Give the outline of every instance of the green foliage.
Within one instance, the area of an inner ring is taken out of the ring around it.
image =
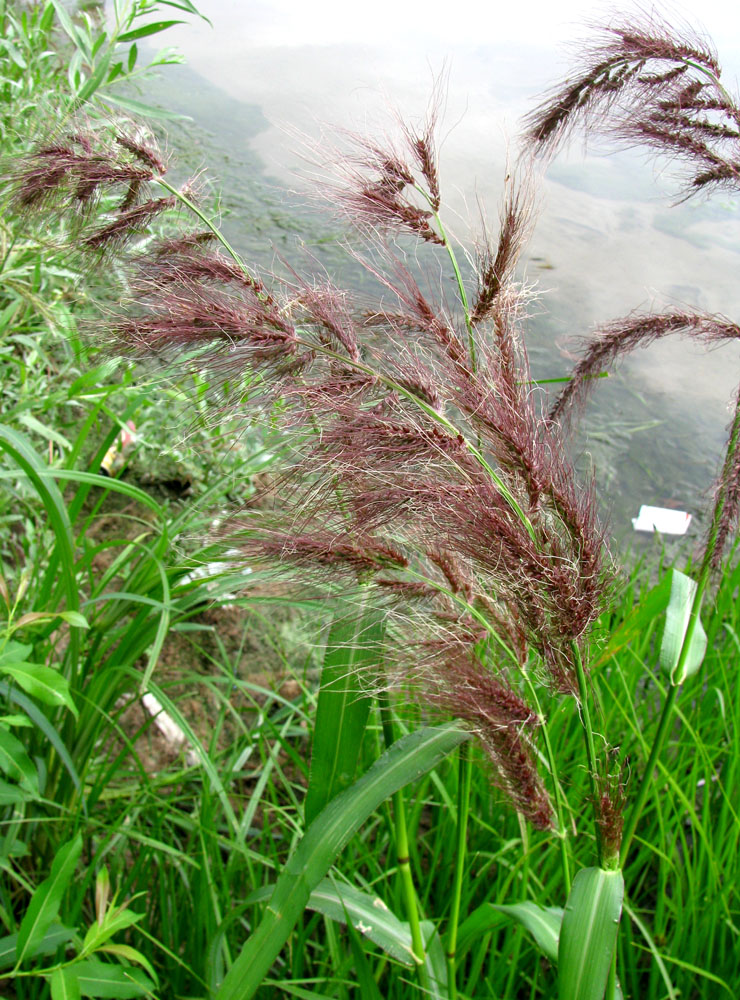
[[[560,996],[581,1000],[601,1000],[605,992],[616,944],[624,894],[624,878],[621,871],[608,871],[598,868],[584,868],[577,873],[565,907],[558,941],[558,975]]]
[[[308,826],[329,802],[341,791],[352,783],[360,753],[372,699],[362,691],[360,672],[365,664],[376,664],[384,630],[382,618],[378,610],[363,608],[339,610],[327,637],[321,676],[311,756],[311,767],[305,807],[305,821]]]

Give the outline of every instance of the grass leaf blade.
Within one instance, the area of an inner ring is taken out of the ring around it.
[[[615,946],[624,893],[623,873],[594,867],[580,870],[576,875],[566,906],[561,927],[558,954],[559,994],[560,1000],[603,1000]]]
[[[311,825],[283,870],[262,920],[247,942],[231,968],[216,996],[216,1000],[247,1000],[252,997],[271,967],[304,909],[312,891],[318,884],[349,839],[376,808],[397,790],[429,771],[469,735],[453,723],[442,727],[430,727],[416,731],[400,739],[384,754],[355,783],[332,800]]]
[[[359,615],[342,616],[333,622],[327,638],[315,723],[309,784],[305,802],[305,822],[308,827],[329,801],[350,784],[354,778],[372,698],[362,693],[358,672],[364,664],[377,662],[377,649],[383,637],[383,620],[378,610],[365,608]]]

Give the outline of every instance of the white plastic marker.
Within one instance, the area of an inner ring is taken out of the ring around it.
[[[187,745],[187,735],[179,725],[167,712],[155,696],[148,692],[143,694],[141,700],[145,709],[153,718],[153,723],[171,746],[176,750]],[[199,762],[198,756],[191,747],[187,747],[185,754],[186,763],[190,766],[196,766]]]
[[[633,529],[637,531],[656,532],[677,535],[684,535],[687,531],[693,516],[687,512],[651,506],[642,505],[637,518],[632,518]]]

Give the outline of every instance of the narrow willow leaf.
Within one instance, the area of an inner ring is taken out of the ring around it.
[[[367,607],[360,612],[355,611],[334,621],[328,635],[322,669],[312,749],[309,783],[305,803],[305,820],[307,827],[334,796],[350,785],[354,779],[372,699],[363,693],[359,672],[364,666],[377,664],[378,650],[384,631],[381,612]]]
[[[122,108],[131,113],[145,117],[156,119],[168,120],[177,119],[184,119],[188,117],[184,115],[173,112],[169,112],[162,109],[131,98],[105,93],[99,91],[97,95],[98,100]]]
[[[55,969],[50,978],[51,994],[51,1000],[80,1000],[81,996],[80,987],[76,972],[73,967],[64,967]]]
[[[355,930],[372,941],[396,961],[408,967],[414,967],[412,940],[408,924],[399,920],[379,897],[344,884],[324,878],[311,893],[306,907],[342,924],[349,922]],[[274,890],[274,883],[251,894],[245,902],[249,904],[270,898]]]
[[[184,23],[182,20],[170,20],[164,21],[152,22],[139,28],[128,31],[118,36],[117,41],[121,43],[126,43],[161,32],[172,26]]]
[[[660,653],[660,665],[670,676],[671,684],[677,686],[697,672],[703,660],[707,645],[707,638],[700,619],[696,621],[687,656],[679,673],[678,668],[680,656],[689,624],[690,615],[698,583],[678,570],[672,569],[670,600],[667,608],[665,626]]]
[[[90,959],[75,964],[74,968],[78,979],[81,995],[85,997],[102,998],[117,998],[123,1000],[152,994],[155,985],[140,969],[119,965],[108,964],[95,959]]]
[[[56,920],[63,896],[73,876],[82,848],[82,839],[80,835],[59,850],[53,863],[49,877],[42,882],[34,892],[19,929],[17,943],[16,958],[19,965],[26,959],[37,954],[52,923]]]
[[[559,1000],[603,1000],[616,942],[623,901],[624,883],[622,871],[606,871],[600,868],[586,868],[577,872],[564,912],[560,934],[558,953]]]
[[[470,735],[453,724],[440,727],[431,727],[416,731],[398,740],[355,783],[332,800],[311,825],[282,871],[261,922],[245,944],[216,995],[216,1000],[247,1000],[252,997],[274,962],[309,900],[312,890],[318,885],[341,850],[370,814],[398,790],[426,773]]]

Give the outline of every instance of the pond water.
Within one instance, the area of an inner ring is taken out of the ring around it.
[[[360,280],[351,265],[343,265],[337,254],[338,225],[316,208],[311,190],[322,181],[307,163],[300,135],[318,138],[327,123],[367,131],[392,127],[392,108],[417,119],[424,113],[435,81],[444,75],[444,111],[439,134],[442,187],[451,229],[464,240],[471,240],[480,205],[495,222],[507,162],[514,154],[518,120],[563,73],[567,62],[555,43],[578,32],[567,20],[579,7],[526,6],[501,26],[489,11],[481,24],[464,0],[454,24],[447,5],[417,4],[403,10],[384,0],[352,15],[332,0],[302,5],[286,0],[266,4],[208,0],[200,5],[214,26],[195,23],[173,29],[166,38],[186,55],[187,66],[169,68],[147,90],[147,98],[189,115],[193,121],[168,126],[173,151],[207,167],[222,195],[223,226],[250,262],[269,266],[277,255],[294,260],[299,242],[305,240],[322,264],[339,280]],[[602,323],[635,310],[686,306],[740,318],[740,200],[719,194],[710,201],[671,205],[677,190],[668,170],[636,154],[596,155],[576,148],[553,163],[540,183],[539,222],[524,258],[523,278],[539,288],[527,341],[536,377],[564,375],[581,338]],[[724,444],[731,396],[740,378],[740,344],[706,352],[682,339],[659,343],[625,360],[614,377],[599,381],[576,442],[580,464],[594,465],[615,536],[639,551],[656,543],[647,535],[633,535],[630,519],[642,503],[681,508],[696,515],[685,546],[701,537],[702,512]],[[715,37],[731,81],[740,62],[740,37]]]

